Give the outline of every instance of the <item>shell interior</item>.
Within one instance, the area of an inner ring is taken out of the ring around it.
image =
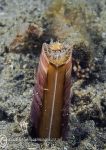
[[[49,44],[44,43],[43,47],[44,45],[44,50],[50,62],[57,66],[59,66],[66,63],[66,62],[71,55],[71,49],[69,45],[58,43],[60,42],[52,42]]]

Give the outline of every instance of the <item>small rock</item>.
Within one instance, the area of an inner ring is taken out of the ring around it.
[[[14,78],[14,80],[22,80],[24,77],[24,73],[21,72],[17,74]]]

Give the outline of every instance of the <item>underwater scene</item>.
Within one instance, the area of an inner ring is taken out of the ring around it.
[[[106,150],[106,0],[0,0],[0,150]]]

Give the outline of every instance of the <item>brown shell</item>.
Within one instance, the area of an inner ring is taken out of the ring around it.
[[[67,50],[67,51],[70,55],[66,57],[67,53],[65,53],[64,48],[63,51],[60,49],[60,57],[58,57],[58,60],[64,57],[66,59],[62,62],[57,64],[57,60],[53,58],[55,57],[54,56],[50,57],[53,59],[49,59],[49,55],[51,55],[55,54],[50,52],[52,50],[48,51],[47,53],[47,49],[51,49],[50,48],[51,45],[44,44],[42,48],[42,52],[40,58],[37,75],[37,81],[36,85],[35,83],[33,100],[31,110],[31,121],[36,131],[37,132],[34,133],[38,135],[35,137],[46,138],[56,138],[65,137],[68,126],[68,121],[69,109],[70,101],[71,89],[70,91],[71,83],[71,71],[72,67],[71,56],[71,51]],[[61,54],[64,51],[64,55],[61,55]],[[51,54],[46,54],[49,52]],[[50,61],[53,60],[55,61]]]

